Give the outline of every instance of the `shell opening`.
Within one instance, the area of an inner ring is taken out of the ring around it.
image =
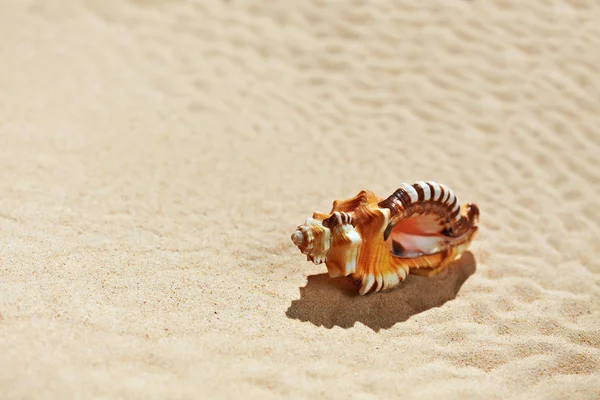
[[[391,228],[389,234],[391,250],[394,255],[399,257],[412,258],[421,256],[425,254],[432,254],[440,251],[448,245],[450,238],[443,233],[445,228],[436,215],[419,215],[400,221]]]

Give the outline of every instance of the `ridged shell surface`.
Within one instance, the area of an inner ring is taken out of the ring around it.
[[[316,212],[292,234],[292,240],[309,259],[316,263],[325,262],[330,277],[349,276],[357,282],[360,295],[393,288],[405,280],[409,273],[430,276],[438,272],[468,249],[476,233],[479,210],[475,204],[460,205],[458,198],[451,189],[444,185],[431,181],[419,181],[411,185],[403,184],[391,195],[383,200],[370,191],[362,191],[350,199],[334,201],[331,211],[327,213]]]

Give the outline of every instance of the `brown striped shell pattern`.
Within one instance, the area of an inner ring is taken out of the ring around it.
[[[360,295],[393,288],[401,283],[409,273],[427,276],[434,275],[467,250],[478,230],[479,208],[474,204],[468,203],[461,206],[453,191],[445,185],[430,181],[419,181],[412,185],[404,184],[385,200],[364,189],[351,199],[334,201],[331,212],[327,214],[316,212],[294,231],[291,237],[292,241],[307,258],[317,264],[325,263],[330,277],[349,276],[358,283]]]

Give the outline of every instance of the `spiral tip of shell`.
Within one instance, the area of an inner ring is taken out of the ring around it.
[[[300,246],[304,243],[305,239],[305,237],[301,230],[297,230],[293,232],[291,236],[291,239],[296,246]]]

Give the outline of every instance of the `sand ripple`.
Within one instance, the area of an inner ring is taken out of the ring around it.
[[[38,1],[33,0],[0,4],[0,294],[0,398],[91,396],[179,398],[526,398],[591,399],[600,394],[600,133],[600,3],[593,1],[320,1]],[[476,202],[481,210],[481,232],[467,257],[433,280],[412,276],[397,291],[356,299],[345,282],[326,279],[323,267],[307,264],[288,239],[292,229],[317,208],[325,212],[335,200],[368,188],[382,195],[392,193],[401,182],[437,180],[452,187],[461,200]]]

